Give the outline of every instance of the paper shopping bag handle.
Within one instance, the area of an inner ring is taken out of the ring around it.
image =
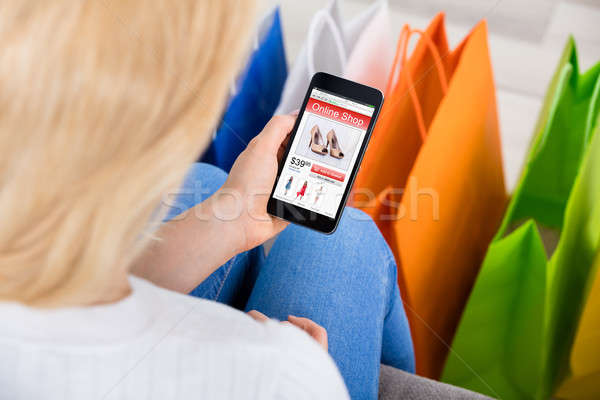
[[[412,35],[416,33],[420,35],[424,40],[434,59],[436,68],[438,72],[443,93],[446,94],[448,89],[447,78],[440,54],[430,36],[424,31],[417,29],[412,29],[407,23],[402,29],[393,63],[392,75],[388,82],[386,93],[390,93],[393,86],[395,85],[400,73],[406,73],[408,84],[408,88],[415,111],[420,135],[423,141],[425,141],[427,132],[420,103],[413,83],[413,79],[410,70],[406,68],[407,60],[407,52],[408,44]],[[398,57],[401,57],[399,62]]]
[[[324,24],[331,31],[342,67],[346,65],[347,56],[344,42],[340,29],[328,10],[322,9],[317,12],[313,18],[308,29],[307,42],[307,62],[309,77],[311,77],[316,73],[314,57],[314,44],[317,38],[318,30],[322,28]]]

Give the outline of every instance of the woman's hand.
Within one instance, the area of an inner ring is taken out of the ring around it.
[[[163,240],[152,242],[132,267],[132,272],[163,287],[187,294],[219,267],[237,254],[255,247],[278,233],[287,226],[287,222],[271,217],[266,210],[268,199],[275,180],[278,168],[278,159],[285,147],[286,141],[295,121],[295,116],[277,116],[272,119],[261,133],[253,139],[246,149],[237,159],[224,185],[216,193],[181,216],[163,224],[155,234]]]
[[[327,333],[326,329],[316,323],[310,319],[301,317],[297,317],[290,315],[288,317],[288,321],[283,321],[284,324],[288,323],[297,327],[305,331],[315,340],[322,346],[325,351],[328,351],[328,340]],[[258,321],[264,322],[268,320],[268,317],[256,310],[252,310],[248,312],[251,317]]]
[[[263,131],[252,140],[236,160],[223,187],[215,193],[216,204],[213,208],[215,212],[225,218],[231,219],[242,234],[239,252],[251,249],[274,236],[285,228],[289,223],[271,216],[267,213],[267,204],[278,170],[278,158],[282,155],[295,121],[295,116],[287,115],[273,117],[265,127]]]

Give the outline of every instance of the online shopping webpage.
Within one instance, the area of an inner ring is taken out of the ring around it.
[[[356,161],[374,110],[373,106],[362,104],[329,92],[314,88],[308,102],[283,168],[273,196],[278,199],[329,217],[334,218],[343,196]]]

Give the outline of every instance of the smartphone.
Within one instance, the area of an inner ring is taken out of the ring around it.
[[[290,138],[289,143],[279,164],[278,174],[267,205],[268,214],[328,234],[334,232],[339,222],[351,188],[367,147],[373,129],[383,102],[383,94],[379,90],[326,73],[318,72],[312,78]]]

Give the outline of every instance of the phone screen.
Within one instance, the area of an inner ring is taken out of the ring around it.
[[[375,109],[374,105],[363,103],[319,88],[313,87],[288,153],[283,165],[279,179],[272,196],[277,199],[334,219],[344,196],[345,190],[351,180],[353,168],[360,156],[360,151]]]

